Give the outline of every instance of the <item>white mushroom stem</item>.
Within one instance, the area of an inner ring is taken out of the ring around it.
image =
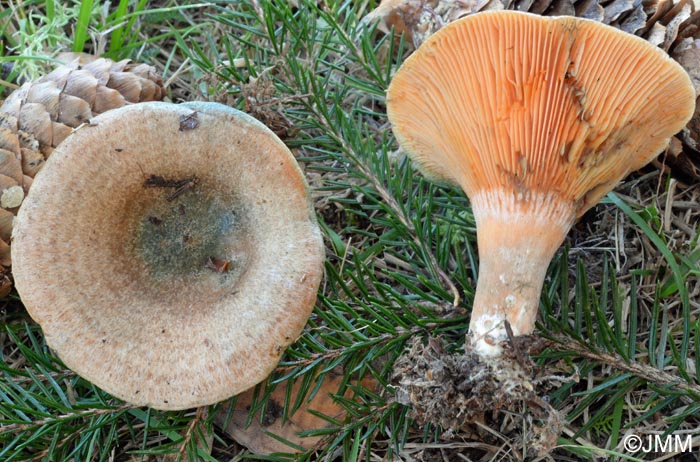
[[[543,283],[549,263],[573,223],[576,213],[575,204],[564,202],[557,194],[533,192],[518,193],[513,191],[494,190],[478,192],[472,199],[472,205],[477,227],[478,246],[480,258],[479,275],[469,329],[468,340],[472,350],[484,356],[496,356],[501,354],[500,343],[508,338],[505,321],[509,323],[513,336],[526,335],[533,332]]]

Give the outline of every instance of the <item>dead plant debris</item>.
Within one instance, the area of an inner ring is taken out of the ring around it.
[[[413,407],[410,414],[418,423],[439,425],[444,431],[442,438],[449,439],[457,435],[461,437],[475,429],[481,442],[500,445],[498,434],[505,430],[508,434],[504,436],[530,455],[543,455],[549,453],[555,445],[563,425],[563,417],[542,398],[554,386],[561,383],[562,376],[543,376],[544,370],[533,363],[529,354],[516,354],[516,350],[528,346],[511,344],[502,358],[487,363],[474,352],[447,353],[441,338],[429,338],[427,343],[415,336],[408,344],[404,353],[395,363],[394,381],[396,389],[396,402]],[[521,338],[521,342],[530,343],[531,339]],[[499,430],[488,432],[487,428]]]
[[[182,179],[167,179],[158,175],[151,175],[144,181],[144,188],[171,188],[175,190],[165,198],[169,203],[198,184],[198,179],[194,176]]]
[[[199,126],[200,122],[198,118],[198,114],[196,110],[190,114],[186,115],[180,117],[179,131],[187,131],[195,129]]]

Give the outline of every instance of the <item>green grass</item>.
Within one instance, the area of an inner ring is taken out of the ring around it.
[[[288,377],[301,381],[301,396],[295,399],[288,390],[284,413],[292,411],[305,395],[313,395],[328,372],[343,370],[344,386],[356,391],[357,400],[338,398],[347,411],[346,417],[328,423],[325,446],[299,456],[297,460],[393,460],[405,460],[416,445],[428,445],[422,457],[443,454],[455,461],[458,453],[476,458],[482,453],[462,443],[480,440],[466,431],[446,440],[439,429],[414,423],[408,408],[394,401],[393,363],[411,338],[440,337],[451,351],[462,347],[478,269],[475,222],[463,192],[425,181],[399,154],[386,117],[384,91],[410,48],[398,37],[380,35],[360,20],[376,2],[326,2],[323,7],[304,0],[295,9],[287,2],[225,2],[202,5],[120,0],[105,14],[100,2],[27,2],[0,13],[1,61],[15,62],[15,75],[37,76],[60,50],[91,50],[95,36],[109,57],[143,59],[157,64],[167,78],[178,69],[183,70],[170,89],[173,98],[208,99],[225,102],[254,115],[280,133],[306,171],[327,248],[326,275],[312,316],[301,338],[289,348],[277,371],[262,387],[257,408],[266,406],[265,390]],[[588,224],[578,226],[552,262],[542,295],[537,333],[552,342],[535,357],[541,368],[561,377],[560,386],[549,390],[548,402],[564,416],[565,430],[554,453],[555,459],[588,460],[592,457],[645,460],[645,454],[623,454],[617,446],[627,430],[651,428],[664,432],[697,428],[700,409],[700,327],[697,298],[700,253],[696,221],[687,223],[697,234],[679,245],[677,236],[660,226],[662,200],[654,198],[655,174],[628,184],[588,215]],[[163,460],[167,454],[192,460],[232,460],[234,450],[242,457],[254,457],[240,449],[212,421],[227,402],[203,411],[162,412],[123,404],[66,369],[45,345],[39,328],[33,324],[16,299],[3,308],[0,369],[0,460]],[[505,439],[495,460],[512,460],[518,430],[492,429]],[[613,248],[619,240],[607,237],[619,231],[626,240],[629,265],[623,264]],[[381,385],[377,391],[355,385],[361,377],[372,377]],[[594,233],[609,247],[600,251],[585,242]],[[641,204],[631,198],[634,185],[647,194]],[[266,460],[291,460],[286,456],[270,456]],[[458,292],[459,306],[452,306]]]

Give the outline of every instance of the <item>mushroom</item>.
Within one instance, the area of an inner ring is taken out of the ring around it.
[[[683,128],[693,113],[694,91],[687,73],[661,50],[639,38],[600,23],[572,17],[544,17],[513,11],[482,12],[453,22],[436,33],[402,64],[388,89],[387,112],[397,139],[402,147],[428,177],[460,186],[470,199],[476,222],[480,267],[467,341],[473,350],[484,357],[498,357],[501,353],[500,343],[511,335],[526,335],[533,332],[543,281],[550,261],[576,219],[595,204],[628,174],[651,161],[667,144],[670,137]]]
[[[13,268],[17,288],[30,315],[41,325],[47,342],[68,367],[110,393],[133,404],[162,409],[183,409],[210,404],[238,394],[264,379],[276,365],[287,346],[297,338],[311,313],[322,274],[324,248],[302,172],[288,149],[269,129],[248,115],[215,103],[182,104],[144,103],[107,111],[73,134],[56,149],[36,178],[18,216],[13,235]]]

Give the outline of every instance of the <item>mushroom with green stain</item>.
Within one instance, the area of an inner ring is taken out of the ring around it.
[[[211,404],[248,389],[268,376],[285,350],[300,334],[312,310],[322,275],[324,249],[304,177],[291,152],[271,131],[250,116],[221,105],[210,103],[171,104],[144,102],[104,113],[60,143],[37,177],[19,213],[13,235],[13,268],[18,291],[31,316],[41,325],[47,341],[68,367],[107,391],[131,403],[162,409],[181,409]]]

